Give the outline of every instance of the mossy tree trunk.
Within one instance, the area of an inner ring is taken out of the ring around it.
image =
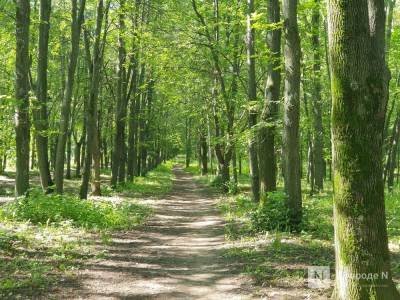
[[[292,230],[297,230],[302,218],[301,178],[300,152],[299,139],[300,94],[300,41],[298,29],[297,14],[297,0],[283,0],[283,8],[285,43],[284,47],[285,67],[284,108],[283,135],[283,169],[285,190],[288,196],[287,203]]]
[[[30,135],[29,112],[29,67],[30,63],[29,56],[29,36],[30,14],[30,0],[16,0],[16,16],[15,20],[16,28],[16,50],[15,81],[15,92],[16,106],[15,121],[16,143],[16,196],[22,196],[28,191],[29,185],[29,175]]]
[[[400,295],[396,289],[391,276],[384,202],[384,188],[382,176],[382,151],[387,92],[388,72],[385,62],[385,21],[384,0],[329,0],[328,7],[329,51],[331,66],[332,110],[333,161],[334,175],[334,213],[336,268],[336,282],[333,298],[339,300],[358,300],[370,299],[385,300],[400,299]]]

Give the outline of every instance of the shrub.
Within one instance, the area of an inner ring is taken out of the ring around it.
[[[217,175],[211,180],[210,185],[213,187],[217,188],[222,192],[231,195],[235,195],[239,192],[237,184],[233,181],[231,180],[224,184],[221,176],[219,175]]]
[[[289,216],[288,210],[285,204],[286,199],[287,195],[283,192],[273,192],[267,194],[263,200],[261,205],[255,210],[250,212],[251,227],[254,232],[279,231],[290,231]]]
[[[223,182],[222,177],[218,175],[219,176],[215,176],[210,183],[211,186],[214,187],[222,189],[223,187]]]
[[[237,183],[233,182],[235,181],[232,181],[232,180],[227,183],[227,190],[229,195],[234,195],[238,194],[239,191]]]
[[[73,226],[82,227],[89,229],[123,229],[130,228],[144,221],[150,215],[150,209],[145,206],[129,203],[123,203],[115,205],[109,202],[88,200],[82,200],[76,197],[67,195],[45,195],[40,191],[33,190],[28,197],[19,199],[9,204],[4,208],[3,217],[14,218],[21,220],[28,220],[35,224],[49,224],[51,223],[56,225],[66,221],[71,222]]]

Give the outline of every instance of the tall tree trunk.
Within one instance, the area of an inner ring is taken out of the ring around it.
[[[190,117],[187,117],[185,121],[185,163],[187,169],[190,165],[191,161],[192,148],[191,137],[191,121]]]
[[[75,74],[79,51],[79,45],[81,29],[84,17],[85,4],[86,0],[80,0],[79,5],[79,12],[77,6],[77,0],[72,0],[72,15],[71,38],[71,48],[69,56],[69,63],[67,76],[61,109],[61,118],[58,136],[56,160],[56,163],[54,175],[57,193],[62,193],[63,189],[65,154],[67,136],[70,129],[69,126],[71,115],[71,104]]]
[[[65,177],[67,179],[71,179],[71,166],[72,148],[72,136],[71,131],[70,129],[67,138],[67,150],[66,148],[67,154],[67,158],[66,156],[67,162],[67,167]]]
[[[140,104],[137,95],[137,61],[136,63],[137,56],[135,55],[133,59],[134,60],[132,68],[132,77],[131,82],[133,86],[129,113],[129,125],[128,123],[129,129],[128,139],[127,162],[127,172],[128,180],[132,181],[135,175],[136,165],[137,159],[136,161],[137,153],[137,140],[138,118],[139,108]]]
[[[148,83],[147,88],[146,96],[142,98],[142,123],[141,138],[140,136],[141,142],[140,141],[141,148],[140,152],[141,166],[141,176],[146,176],[146,175],[150,168],[150,166],[148,163],[149,137],[149,132],[150,120],[151,110],[153,98],[154,80],[150,79]]]
[[[81,151],[82,143],[80,140],[78,143],[78,140],[75,144],[75,149],[74,147],[75,153],[74,152],[75,168],[75,177],[78,178],[79,178],[81,174],[80,175],[81,166],[80,161],[81,163]]]
[[[86,122],[87,123],[86,128],[87,133],[86,136],[86,146],[85,161],[80,190],[80,199],[86,199],[88,194],[89,183],[91,175],[91,171],[93,155],[97,142],[97,104],[101,74],[102,59],[101,38],[102,26],[104,14],[104,9],[103,0],[98,0],[97,8],[96,13],[97,11],[96,27],[94,41],[92,62],[90,67],[91,69],[91,76],[90,91],[86,113],[87,117]],[[94,191],[99,195],[100,191]],[[107,31],[107,28],[103,29]],[[108,5],[106,12],[107,14]]]
[[[400,135],[400,118],[397,118],[394,125],[394,131],[393,144],[389,146],[391,146],[391,152],[388,159],[387,174],[387,181],[388,191],[391,192],[393,191],[394,181],[395,171],[396,165],[399,146],[398,146]]]
[[[281,80],[281,71],[280,67],[281,63],[281,29],[278,27],[267,32],[267,46],[270,53],[270,60],[268,67],[267,80],[265,90],[265,102],[261,118],[265,125],[260,130],[260,149],[259,153],[260,161],[260,174],[261,192],[262,194],[276,190],[276,183],[277,179],[276,172],[277,168],[276,164],[275,139],[276,124],[279,104],[279,100]],[[267,5],[267,20],[269,24],[276,24],[280,22],[280,9],[279,0],[268,0]]]
[[[47,102],[48,98],[47,91],[47,77],[48,55],[48,47],[50,23],[51,4],[51,0],[40,0],[40,21],[39,30],[38,53],[38,57],[36,93],[38,102],[36,107],[33,108],[33,117],[35,128],[35,137],[36,143],[38,164],[42,189],[47,192],[50,192],[49,187],[53,185],[50,172],[48,152],[48,127],[49,129],[48,121]]]
[[[101,175],[100,171],[101,171],[100,167],[101,151],[101,141],[100,116],[100,112],[96,110],[95,118],[96,122],[96,129],[95,137],[93,143],[93,166],[94,176],[92,181],[91,184],[92,195],[96,196],[100,196],[101,194]]]
[[[29,175],[30,135],[29,112],[29,69],[30,65],[29,52],[29,37],[30,15],[30,0],[16,0],[16,17],[15,21],[16,27],[16,40],[15,91],[15,97],[17,102],[16,106],[15,121],[16,143],[16,196],[22,196],[29,190]]]
[[[203,127],[202,129],[200,129],[200,151],[201,171],[201,175],[203,175],[203,176],[208,174],[208,150],[206,133]]]
[[[307,95],[308,91],[307,86],[305,80],[303,80],[302,83],[303,97],[305,116],[307,121],[306,130],[307,157],[307,181],[310,185],[310,195],[313,195],[315,191],[315,176],[314,155],[312,137],[310,126],[308,125],[310,122],[310,118],[308,98]],[[305,75],[303,71],[303,76],[305,79]]]
[[[237,152],[236,145],[234,145],[233,148],[232,161],[232,165],[233,181],[235,185],[236,187],[238,183],[238,176],[237,159]]]
[[[394,175],[394,170],[396,159],[396,150],[398,147],[399,135],[400,117],[398,112],[397,116],[394,122],[392,130],[392,133],[389,139],[387,147],[388,149],[387,153],[386,164],[384,169],[383,180],[385,185],[386,181],[388,184],[388,189],[390,192],[392,187],[389,183],[389,178],[393,172]]]
[[[211,124],[209,114],[207,114],[207,130],[208,148],[208,155],[210,162],[211,175],[212,174],[214,174],[214,166],[213,151],[211,139]]]
[[[142,93],[140,106],[141,110],[139,118],[140,118],[139,125],[139,143],[138,164],[138,169],[140,176],[145,176],[147,167],[146,162],[147,157],[146,144],[145,130],[146,124],[146,116],[145,112],[146,108],[146,93]]]
[[[320,75],[321,71],[320,39],[319,35],[320,21],[320,0],[314,0],[314,6],[312,16],[312,37],[313,59],[313,72],[312,77],[313,85],[312,98],[313,132],[312,147],[313,153],[312,153],[314,172],[314,185],[316,190],[319,191],[323,190],[324,169],[323,146],[323,137],[322,112],[321,83]]]
[[[119,60],[118,67],[118,75],[117,100],[115,118],[115,131],[113,150],[113,159],[112,172],[111,185],[116,186],[117,182],[121,183],[125,181],[126,155],[125,133],[127,110],[127,83],[126,60],[126,54],[125,41],[124,37],[126,29],[125,21],[126,9],[124,0],[120,1],[119,16],[118,56]]]
[[[254,2],[253,0],[247,0],[248,9],[247,14],[247,53],[248,75],[248,99],[250,107],[249,109],[248,124],[250,130],[249,147],[249,159],[251,183],[253,200],[257,202],[260,200],[260,178],[259,173],[256,132],[253,132],[257,123],[257,113],[256,109],[257,99],[257,89],[255,65],[255,30],[253,26]]]
[[[341,300],[383,299],[387,300],[400,299],[400,295],[392,281],[385,212],[384,189],[382,174],[382,157],[383,135],[387,97],[388,72],[385,61],[385,21],[384,0],[329,0],[328,5],[329,51],[331,66],[333,158],[334,178],[334,213],[336,268],[336,284],[333,298]]]
[[[36,165],[36,154],[35,147],[34,145],[30,145],[31,152],[30,165],[30,169],[33,170],[35,169]]]
[[[142,1],[140,0],[135,0],[135,10],[133,18],[133,24],[132,24],[134,32],[132,51],[130,59],[131,60],[130,64],[131,70],[130,81],[130,85],[128,93],[130,102],[129,104],[128,133],[127,163],[127,176],[129,181],[133,181],[135,174],[137,166],[137,140],[138,118],[138,114],[139,112],[137,108],[140,104],[138,97],[138,63],[139,53],[137,43],[138,35],[137,37],[136,30],[138,25],[139,17],[139,8]]]
[[[293,230],[297,230],[301,222],[302,216],[301,177],[300,152],[299,140],[300,90],[300,43],[297,20],[297,0],[283,0],[283,9],[285,40],[284,52],[285,58],[285,82],[284,95],[285,101],[284,105],[283,144],[284,183],[287,196],[287,205],[289,212],[290,223]]]
[[[145,121],[143,113],[145,110],[145,103],[146,103],[145,99],[146,95],[145,91],[141,88],[141,90],[136,101],[137,105],[135,109],[138,122],[137,139],[136,137],[137,142],[136,165],[137,167],[135,171],[135,175],[140,176],[142,173],[141,155],[142,151],[142,144],[144,136],[143,134],[144,126],[144,121]],[[143,86],[146,75],[146,66],[143,62],[140,70],[140,74],[138,82],[138,86],[141,87]]]

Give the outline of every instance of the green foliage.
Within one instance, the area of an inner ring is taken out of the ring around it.
[[[131,228],[145,220],[150,214],[150,208],[138,204],[128,203],[123,203],[115,205],[109,202],[89,200],[82,200],[76,197],[67,195],[45,195],[40,191],[33,190],[28,197],[19,199],[7,205],[3,212],[3,217],[14,218],[21,220],[28,220],[34,224],[60,224],[64,222],[71,222],[73,226],[81,227],[91,229],[111,229],[111,230]]]
[[[399,203],[400,195],[400,186],[397,186],[393,192],[391,193],[387,193],[385,199],[385,203],[387,214],[387,224],[388,232],[389,236],[394,237],[396,237],[399,241],[400,239],[400,207]]]
[[[0,231],[0,299],[38,299],[49,290],[49,288],[58,282],[61,278],[62,274],[66,275],[80,266],[83,259],[93,257],[96,250],[90,241],[89,236],[84,230],[72,227],[69,223],[59,227],[53,226],[37,226],[27,222],[19,222],[15,220],[2,220],[2,225]],[[64,277],[64,281],[69,278]]]
[[[141,197],[146,196],[159,197],[169,192],[172,187],[172,182],[173,176],[172,172],[173,164],[172,162],[166,162],[168,163],[159,166],[155,169],[150,172],[144,177],[136,177],[133,182],[127,182],[118,186],[116,191],[127,195],[131,197]]]
[[[211,180],[210,184],[211,186],[222,190],[223,188],[223,181],[221,176],[216,176]]]
[[[27,260],[22,258],[18,258],[11,261],[0,261],[0,267],[2,272],[10,274],[17,272],[20,274],[20,278],[16,278],[12,276],[5,276],[0,279],[0,296],[6,298],[12,299],[15,294],[24,291],[25,294],[31,295],[38,294],[48,286],[52,284],[54,280],[53,276],[49,276],[48,274],[51,269],[50,265],[40,262]]]
[[[266,199],[262,201],[262,205],[261,205],[255,210],[250,212],[250,217],[251,227],[252,231],[256,232],[279,231],[290,231],[289,216],[289,212],[285,204],[287,196],[282,192],[275,192],[266,194]]]
[[[330,244],[310,239],[299,240],[280,234],[276,234],[267,240],[264,240],[262,246],[242,245],[226,249],[223,254],[224,257],[233,261],[241,263],[244,273],[252,277],[256,285],[261,285],[280,286],[284,283],[292,286],[305,284],[307,276],[305,265],[324,265],[333,267],[334,257],[334,252]]]

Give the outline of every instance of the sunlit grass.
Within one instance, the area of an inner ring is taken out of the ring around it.
[[[258,285],[279,287],[286,286],[294,288],[300,288],[306,285],[307,267],[313,265],[330,266],[334,277],[333,217],[333,200],[332,185],[330,181],[325,181],[323,192],[311,194],[309,185],[306,180],[302,180],[302,188],[304,223],[301,233],[296,234],[274,230],[255,230],[253,214],[260,209],[258,205],[251,200],[250,193],[250,179],[248,174],[243,174],[238,177],[239,194],[235,195],[220,195],[219,208],[225,220],[225,234],[231,244],[221,254],[236,263],[242,268],[242,272],[251,276]],[[386,193],[385,197],[388,233],[392,254],[392,268],[394,279],[399,283],[400,277],[400,249],[399,245],[400,239],[400,185],[391,193]],[[194,164],[187,170],[197,176],[198,181],[211,187],[216,175],[199,176],[197,165]],[[283,182],[278,182],[278,191],[283,192]],[[325,292],[328,298],[331,293],[331,288]]]
[[[126,230],[144,223],[153,211],[139,200],[150,197],[160,197],[171,189],[173,176],[172,171],[173,163],[169,162],[148,173],[146,177],[137,177],[133,183],[129,183],[114,190],[107,184],[109,171],[102,175],[106,180],[102,185],[102,197],[89,197],[89,201],[76,198],[79,179],[68,180],[69,186],[65,195],[45,195],[35,188],[31,191],[29,197],[9,202],[0,207],[0,299],[28,299],[39,298],[61,283],[65,284],[74,285],[76,280],[76,270],[82,266],[85,260],[92,258],[105,258],[108,254],[101,245],[107,245],[112,243],[112,232],[116,230]],[[3,179],[12,181],[14,173],[4,175]]]
[[[155,169],[151,171],[144,177],[136,177],[132,182],[128,182],[118,186],[116,191],[126,196],[135,198],[148,196],[155,197],[159,197],[165,194],[171,190],[173,177],[172,170],[174,163],[172,162],[166,162],[168,163],[159,166]]]

